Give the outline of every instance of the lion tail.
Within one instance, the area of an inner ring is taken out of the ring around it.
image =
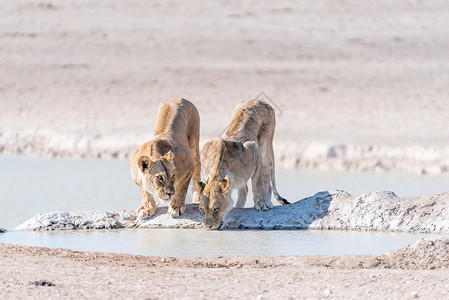
[[[275,177],[275,171],[274,162],[273,164],[271,176],[271,183],[274,196],[277,201],[282,205],[286,204],[290,204],[290,202],[288,201],[280,195],[278,191],[277,192]]]

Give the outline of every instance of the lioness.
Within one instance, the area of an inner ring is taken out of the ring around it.
[[[267,210],[272,208],[271,195],[272,189],[277,200],[280,204],[289,204],[287,200],[281,197],[277,191],[275,180],[275,165],[273,147],[273,140],[275,125],[275,112],[269,104],[258,100],[253,100],[240,103],[234,111],[231,125],[225,134],[220,138],[209,142],[204,145],[201,156],[202,170],[206,183],[196,182],[197,189],[200,193],[200,209],[204,217],[205,226],[212,229],[219,229],[223,223],[223,218],[233,207],[231,196],[232,189],[238,189],[238,199],[235,207],[244,207],[246,201],[248,190],[246,183],[251,177],[254,206],[257,210]]]
[[[185,212],[185,199],[192,174],[195,180],[201,180],[201,171],[199,149],[199,137],[200,127],[199,114],[195,106],[187,100],[181,98],[172,100],[163,101],[159,108],[157,118],[155,135],[153,139],[145,143],[138,149],[133,152],[130,159],[130,172],[135,183],[140,187],[142,194],[142,204],[137,210],[139,218],[152,217],[156,211],[156,204],[154,197],[169,205],[168,214],[172,217],[176,217]],[[194,187],[194,202],[199,202],[199,196]]]

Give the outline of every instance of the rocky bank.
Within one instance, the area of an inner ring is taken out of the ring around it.
[[[277,206],[268,211],[257,211],[252,208],[235,208],[225,217],[222,229],[324,229],[347,230],[372,230],[406,232],[425,232],[440,233],[449,232],[449,192],[432,195],[408,197],[398,197],[392,192],[377,192],[356,196],[340,190],[321,192],[289,205]],[[138,219],[134,211],[115,211],[111,212],[91,211],[69,212],[57,211],[40,214],[19,225],[15,230],[40,230],[107,229],[136,227],[141,228],[204,228],[201,222],[202,218],[197,205],[188,204],[184,215],[178,218],[170,218],[166,213],[168,207],[159,207],[155,216],[148,219]]]

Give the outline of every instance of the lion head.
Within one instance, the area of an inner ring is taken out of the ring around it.
[[[208,183],[204,183],[200,181],[196,181],[198,191],[200,195],[200,203],[199,208],[203,216],[203,222],[207,228],[214,229],[219,229],[222,225],[224,216],[233,208],[233,201],[231,197],[232,188],[231,187],[230,177],[227,174],[223,180],[212,180]]]
[[[173,163],[173,154],[170,150],[168,153],[161,157],[149,156],[141,156],[138,161],[138,166],[142,174],[142,184],[146,191],[152,194],[156,194],[159,199],[165,203],[169,204],[175,192],[174,186],[175,174]]]

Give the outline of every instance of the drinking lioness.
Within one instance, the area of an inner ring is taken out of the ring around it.
[[[202,171],[206,183],[196,181],[197,190],[200,194],[200,210],[203,215],[205,227],[216,229],[220,228],[224,217],[232,208],[234,203],[231,197],[232,189],[238,189],[238,199],[235,207],[244,207],[248,193],[247,182],[251,177],[254,206],[257,210],[267,210],[272,208],[271,195],[272,190],[277,201],[281,204],[288,204],[289,202],[280,196],[276,188],[275,175],[275,165],[273,147],[273,140],[275,125],[275,113],[272,107],[265,102],[256,100],[239,103],[234,111],[231,125],[225,134],[220,138],[209,142],[204,145],[201,156]]]
[[[185,199],[192,174],[194,180],[201,180],[201,171],[199,149],[199,139],[200,127],[199,114],[195,106],[187,100],[181,98],[172,100],[163,101],[160,106],[157,117],[155,135],[153,139],[145,143],[130,156],[130,172],[135,183],[140,187],[142,194],[142,204],[137,210],[139,218],[145,218],[154,215],[156,211],[156,203],[154,199],[156,197],[164,203],[169,205],[168,214],[174,218],[185,212]],[[194,188],[194,202],[199,202],[199,197]]]

